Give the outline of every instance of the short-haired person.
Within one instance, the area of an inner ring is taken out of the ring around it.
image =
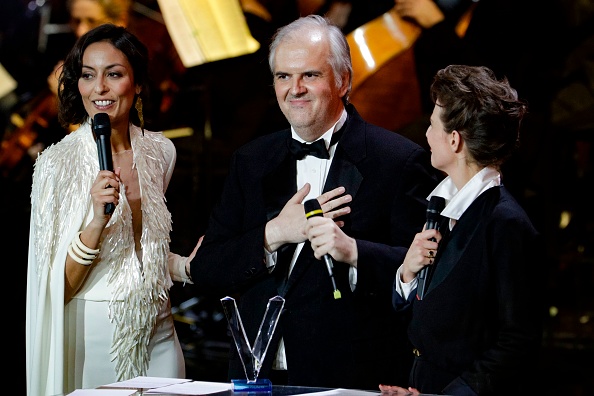
[[[426,197],[438,182],[438,176],[430,165],[428,152],[404,137],[365,122],[347,101],[353,76],[349,48],[342,31],[320,16],[309,14],[277,30],[270,45],[269,59],[277,102],[292,127],[254,139],[234,153],[222,195],[212,212],[202,245],[191,264],[191,272],[198,289],[219,298],[235,295],[249,341],[253,344],[269,299],[277,295],[285,297],[285,306],[261,370],[260,378],[268,378],[277,384],[375,389],[382,380],[395,380],[408,371],[412,359],[403,324],[390,304],[394,276],[415,233],[420,230],[427,206]],[[232,344],[229,379],[245,379],[245,372]],[[308,199],[318,199],[325,216],[306,219],[303,202]],[[328,270],[321,257],[327,254],[333,259],[333,273],[342,298],[335,298]],[[301,143],[310,148],[321,143],[321,157],[297,154]],[[402,337],[392,338],[393,332],[400,332]]]
[[[82,388],[92,388],[141,375],[185,378],[184,359],[174,326],[169,295],[173,280],[183,282],[189,281],[186,268],[195,251],[187,258],[169,252],[171,217],[164,196],[176,162],[175,145],[161,133],[144,130],[140,101],[147,78],[148,54],[146,47],[123,27],[105,23],[81,36],[65,60],[59,80],[59,116],[63,125],[81,125],[78,129],[45,150],[37,159],[33,176],[27,286],[26,341],[27,394],[31,396],[60,395]],[[114,170],[100,170],[97,146],[92,125],[94,115],[105,112],[111,121],[110,141]],[[110,203],[116,205],[113,214],[106,214],[104,207]]]
[[[402,394],[490,395],[527,394],[535,390],[534,369],[537,365],[541,334],[539,291],[539,236],[525,212],[503,185],[500,167],[518,145],[520,124],[528,108],[505,78],[498,80],[490,69],[476,66],[450,65],[436,73],[430,92],[435,105],[426,135],[431,151],[431,165],[448,175],[429,196],[442,196],[446,201],[439,230],[427,229],[417,234],[396,276],[393,303],[396,310],[413,312],[408,333],[416,355],[407,388],[380,385],[381,390]],[[426,266],[428,286],[422,299],[418,300],[418,273]]]

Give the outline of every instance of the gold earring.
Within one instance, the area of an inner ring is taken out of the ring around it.
[[[135,107],[137,111],[139,120],[140,122],[140,128],[143,129],[144,129],[143,109],[143,107],[142,100],[140,96],[138,96],[135,105]]]

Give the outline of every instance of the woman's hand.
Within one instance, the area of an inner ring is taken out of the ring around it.
[[[203,235],[201,236],[200,236],[195,247],[189,256],[189,261],[191,261],[195,256],[204,238],[204,235]]]
[[[94,217],[92,221],[95,225],[103,227],[107,224],[112,214],[105,214],[105,204],[112,203],[117,206],[119,202],[119,196],[120,168],[117,168],[114,172],[103,170],[99,172],[94,182],[90,192],[93,205]]]
[[[198,240],[198,242],[186,261],[185,266],[185,273],[188,278],[191,279],[191,265],[190,267],[191,262],[195,256],[204,238],[203,234]]]
[[[402,280],[403,282],[407,283],[413,280],[421,269],[428,265],[432,265],[434,261],[438,246],[438,243],[441,239],[441,234],[436,229],[428,229],[416,234],[416,235],[408,250],[403,263]],[[437,242],[430,240],[431,238],[435,238]]]
[[[395,11],[402,17],[412,19],[420,26],[425,29],[429,28],[444,20],[445,18],[444,14],[433,0],[395,0]]]
[[[416,396],[421,395],[417,389],[411,387],[407,388],[399,387],[400,386],[384,385],[380,384],[379,387],[382,395],[406,396]]]

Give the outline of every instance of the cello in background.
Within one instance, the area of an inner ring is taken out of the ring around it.
[[[354,74],[350,102],[354,104],[359,112],[367,121],[393,131],[399,130],[419,119],[423,112],[422,108],[420,86],[417,74],[413,46],[423,29],[416,23],[401,16],[392,8],[381,15],[348,33],[347,38],[350,47]],[[456,25],[456,32],[459,37],[464,37],[476,2],[462,14]]]
[[[350,100],[364,119],[372,123],[394,131],[407,125],[421,116],[421,107],[420,90],[415,68],[414,54],[411,47],[421,32],[421,27],[402,18],[392,9],[346,35],[350,47],[353,67],[353,79]]]

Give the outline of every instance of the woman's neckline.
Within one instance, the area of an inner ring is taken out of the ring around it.
[[[128,149],[126,150],[121,151],[117,152],[114,152],[113,155],[123,154],[125,153],[132,152],[132,149]]]

